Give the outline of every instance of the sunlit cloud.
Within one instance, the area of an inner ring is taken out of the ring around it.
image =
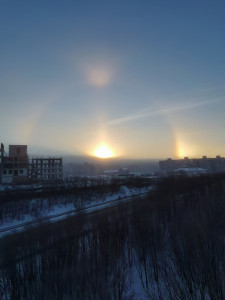
[[[138,112],[135,114],[115,119],[111,120],[107,122],[107,125],[112,126],[130,122],[145,118],[150,116],[159,115],[168,115],[174,113],[192,109],[198,107],[214,103],[220,101],[220,100],[221,99],[218,98],[194,103],[175,104],[167,107],[163,107],[156,109],[151,108],[147,108]]]

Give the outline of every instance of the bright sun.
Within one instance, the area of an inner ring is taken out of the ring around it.
[[[110,158],[114,156],[114,154],[112,150],[110,148],[103,144],[104,145],[101,145],[97,148],[95,149],[93,154],[95,154],[93,155],[99,158]]]

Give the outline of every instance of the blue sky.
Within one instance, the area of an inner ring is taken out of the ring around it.
[[[107,145],[116,155],[131,158],[157,158],[183,156],[191,157],[225,155],[225,92],[225,3],[221,1],[159,1],[125,1],[64,1],[0,0],[0,131],[1,141],[5,144],[29,144],[29,152],[44,154],[56,153],[82,155],[91,154],[101,144]]]

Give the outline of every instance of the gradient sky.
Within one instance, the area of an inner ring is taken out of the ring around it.
[[[121,0],[94,0],[71,1],[45,0],[0,0],[0,137],[5,146],[9,144],[28,144],[29,152],[44,154],[54,153],[82,155],[92,154],[95,148],[103,143],[111,148],[116,155],[131,158],[161,158],[183,156],[195,157],[225,155],[225,1],[177,0],[149,0],[145,1]]]

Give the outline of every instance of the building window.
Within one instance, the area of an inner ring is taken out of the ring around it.
[[[20,174],[23,174],[23,170],[20,170]]]
[[[6,175],[7,173],[7,171],[5,170],[3,170],[3,174]]]
[[[12,174],[12,170],[8,170],[8,174]]]

